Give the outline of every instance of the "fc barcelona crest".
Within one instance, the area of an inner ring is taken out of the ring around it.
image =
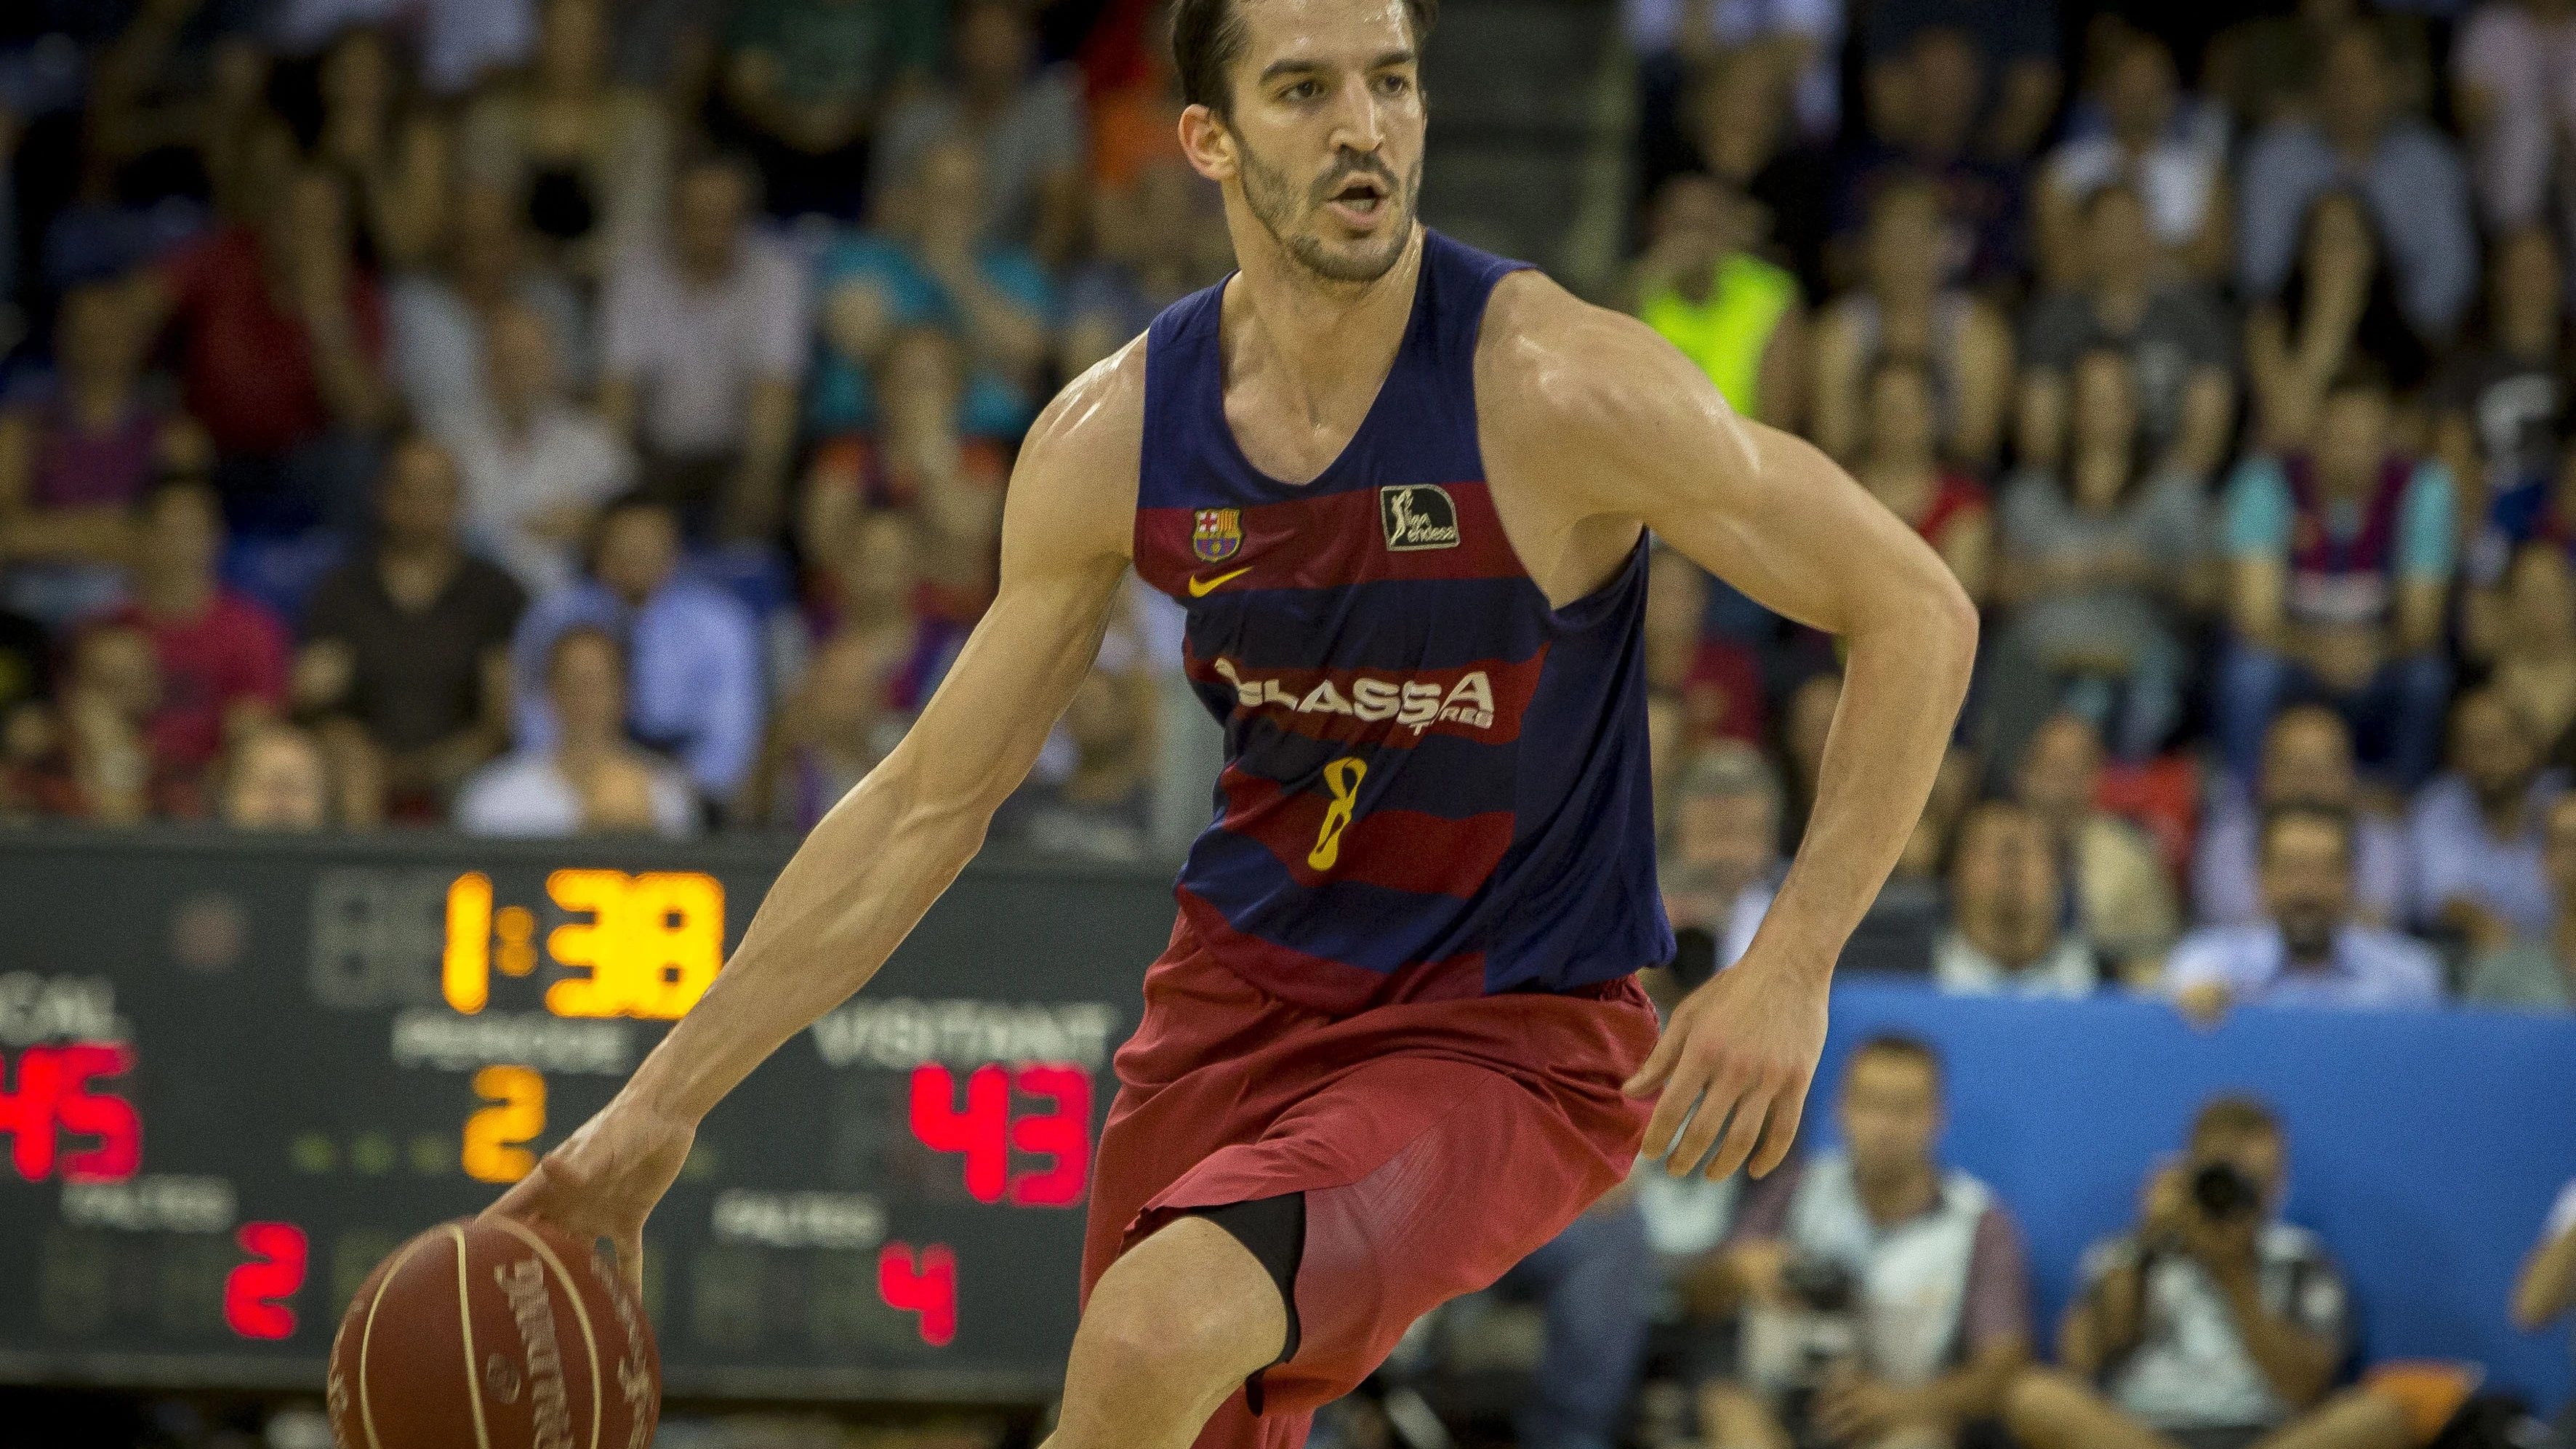
[[[1233,556],[1242,544],[1240,509],[1236,508],[1199,509],[1194,514],[1193,551],[1198,559],[1207,563],[1221,562]]]

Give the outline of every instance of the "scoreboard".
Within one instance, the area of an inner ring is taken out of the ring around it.
[[[484,1207],[602,1104],[719,972],[788,851],[777,843],[487,842],[433,834],[361,838],[33,832],[0,836],[0,1381],[319,1389],[338,1314],[377,1259],[419,1229]],[[1109,1056],[1137,1025],[1143,968],[1168,939],[1172,910],[1168,873],[1003,859],[974,864],[868,987],[791,1041],[706,1119],[679,1179],[646,1226],[645,1295],[673,1396],[1036,1402],[1053,1393],[1071,1337],[1091,1155],[1114,1088]]]

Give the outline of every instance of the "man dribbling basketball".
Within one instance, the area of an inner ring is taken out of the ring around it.
[[[1679,1170],[1767,1172],[1786,1155],[1823,1041],[1830,966],[1916,821],[1966,685],[1976,617],[1934,553],[1808,445],[1732,416],[1705,377],[1645,328],[1416,224],[1425,117],[1415,61],[1435,0],[1177,0],[1174,25],[1187,156],[1221,187],[1241,272],[1182,303],[1059,395],[1033,428],[1008,493],[999,594],[915,731],[820,823],[774,885],[725,972],[616,1097],[493,1209],[613,1239],[631,1273],[645,1216],[678,1172],[699,1119],[770,1052],[865,983],[970,857],[1087,671],[1126,567],[1188,606],[1188,672],[1227,732],[1217,814],[1182,868],[1172,944],[1147,973],[1143,1024],[1116,1059],[1122,1085],[1097,1153],[1083,1289],[1055,1449],[1299,1445],[1311,1411],[1361,1381],[1420,1312],[1490,1282],[1624,1176],[1643,1140]],[[1632,974],[1673,949],[1656,891],[1640,636],[1648,530],[1781,613],[1846,636],[1849,671],[1805,843],[1750,951],[1680,1006],[1662,1037]]]

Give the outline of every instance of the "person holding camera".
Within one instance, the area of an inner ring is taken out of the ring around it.
[[[1727,1251],[1731,1277],[1744,1291],[1740,1382],[1715,1382],[1700,1390],[1701,1437],[1721,1449],[1947,1449],[1964,1425],[1996,1416],[2002,1391],[2028,1362],[2032,1340],[2026,1255],[2018,1226],[1990,1188],[1965,1172],[1942,1168],[1933,1151],[1943,1126],[1941,1061],[1932,1046],[1912,1038],[1885,1034],[1856,1046],[1845,1065],[1838,1110],[1844,1149],[1807,1156],[1748,1186]]]
[[[2060,1369],[2031,1369],[2002,1395],[2006,1424],[2023,1449],[2399,1449],[2412,1442],[2404,1414],[2395,1401],[2361,1389],[2328,1397],[2349,1345],[2347,1293],[2340,1271],[2318,1238],[2275,1217],[2284,1186],[2285,1139],[2275,1116],[2253,1098],[2223,1095],[2205,1105],[2194,1120],[2185,1159],[2149,1176],[2138,1227],[2087,1252],[2081,1290],[2060,1325]]]

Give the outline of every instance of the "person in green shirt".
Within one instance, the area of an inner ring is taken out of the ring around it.
[[[1806,377],[1805,308],[1799,285],[1791,272],[1757,256],[1753,250],[1768,224],[1762,207],[1704,174],[1687,174],[1668,181],[1657,196],[1652,242],[1634,265],[1629,281],[1636,314],[1701,368],[1740,415],[1793,431],[1803,421]]]
[[[2463,995],[2472,1004],[2561,1011],[2576,1010],[2576,792],[2557,796],[2544,816],[2543,863],[2556,909],[2546,936],[2522,939],[2476,957],[2471,966]]]

